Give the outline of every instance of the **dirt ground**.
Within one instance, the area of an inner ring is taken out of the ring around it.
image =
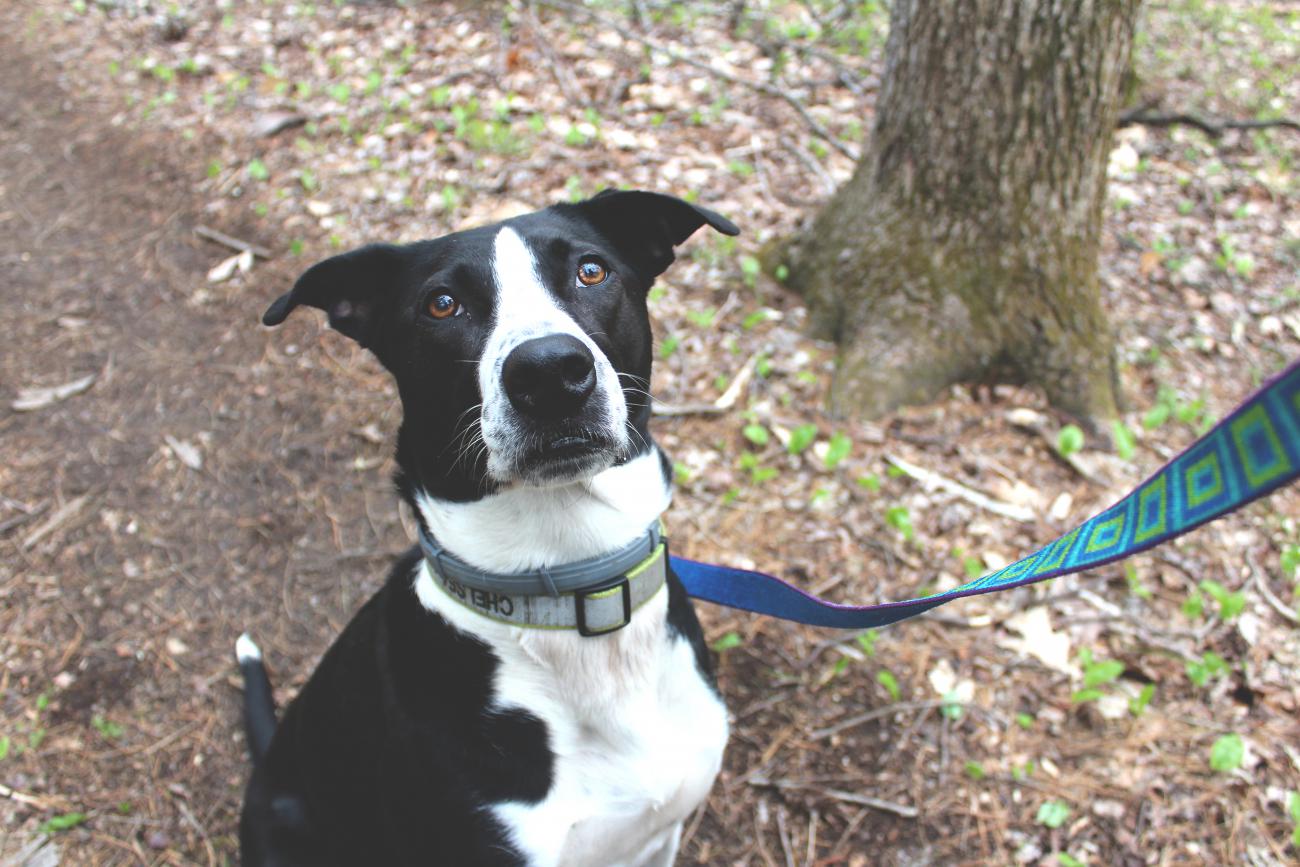
[[[442,158],[462,174],[455,195],[433,183],[432,217],[399,197],[371,196],[354,165],[327,179],[330,155],[373,146],[364,134],[321,128],[326,145],[258,151],[272,175],[297,172],[291,196],[247,182],[248,145],[227,120],[184,114],[224,72],[177,85],[153,72],[131,85],[172,99],[123,101],[102,60],[128,50],[161,53],[155,24],[122,13],[0,1],[0,335],[0,864],[21,864],[36,848],[66,864],[232,864],[245,764],[232,647],[239,632],[251,629],[267,655],[283,702],[411,538],[389,481],[397,396],[377,365],[307,315],[272,333],[257,324],[261,311],[309,262],[340,244],[445,229],[491,215],[504,197],[542,205],[578,170],[589,188],[641,170],[592,147],[574,164],[540,156],[527,190],[505,169],[518,155],[469,152],[458,138]],[[680,863],[743,865],[1294,863],[1289,795],[1300,790],[1300,642],[1288,555],[1299,539],[1300,496],[1292,489],[1132,564],[955,606],[877,634],[841,636],[716,609],[702,609],[735,727],[722,778],[689,827]],[[1213,143],[1159,130],[1120,138],[1144,173],[1112,180],[1128,200],[1109,215],[1103,277],[1119,337],[1135,456],[1089,446],[1071,464],[1054,455],[1058,420],[1029,389],[965,390],[870,425],[822,415],[829,349],[799,337],[799,304],[738,264],[747,252],[696,241],[652,309],[662,345],[654,392],[681,406],[712,401],[730,385],[717,372],[755,369],[733,411],[659,418],[658,438],[681,463],[671,526],[679,553],[769,569],[837,599],[867,601],[914,595],[1027,552],[1125,491],[1300,349],[1300,237],[1293,167],[1300,148],[1282,133]],[[812,143],[785,148],[754,176],[727,167],[733,141],[710,164],[722,210],[774,230],[793,224],[794,199],[852,164],[832,153],[811,170]],[[506,31],[492,13],[433,10],[414,20],[398,7],[321,8],[340,46],[433,27],[440,14],[466,27],[455,40]],[[888,469],[893,454],[1041,516],[1024,522],[985,511]],[[238,3],[206,16],[185,49],[256,73],[259,62],[205,43],[259,18],[259,5]],[[276,253],[225,282],[207,277],[232,251],[195,236],[205,224]],[[297,43],[266,38],[304,79],[337,71]],[[94,381],[31,411],[13,409],[22,389],[71,383]],[[722,110],[796,126],[788,114],[753,94]],[[1245,747],[1239,762],[1215,771],[1210,752],[1234,735]],[[1193,91],[1189,77],[1171,73],[1153,86],[1180,99]],[[546,53],[520,37],[528,57],[500,64],[520,77]],[[1100,673],[1096,660],[1120,664],[1092,700],[1078,696]],[[1241,612],[1224,615],[1206,581],[1241,598]],[[853,443],[842,464],[826,460],[832,430]],[[816,447],[790,449],[792,430],[816,423]],[[641,135],[674,127],[672,119],[626,122]],[[1146,48],[1187,39],[1174,21]],[[267,107],[230,102],[241,124]],[[858,93],[834,83],[826,103]],[[1219,92],[1205,97],[1219,110],[1236,105]],[[1160,404],[1171,419],[1144,425]],[[505,180],[472,187],[468,175]]]

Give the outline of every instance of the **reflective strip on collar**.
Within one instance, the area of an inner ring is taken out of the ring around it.
[[[550,629],[578,629],[581,623],[584,635],[596,635],[616,631],[626,625],[632,613],[652,598],[665,583],[667,558],[664,544],[659,541],[652,553],[623,575],[606,576],[606,581],[594,583],[588,588],[553,596],[542,594],[519,594],[473,587],[443,573],[429,561],[434,582],[450,599],[490,619],[520,627]]]

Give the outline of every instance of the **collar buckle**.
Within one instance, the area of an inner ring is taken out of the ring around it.
[[[610,582],[573,592],[578,633],[585,637],[604,635],[618,631],[630,623],[632,611],[630,585],[628,578],[624,576]],[[589,625],[589,616],[596,614],[597,626]],[[612,616],[619,616],[617,620],[601,625],[601,621],[608,621]]]

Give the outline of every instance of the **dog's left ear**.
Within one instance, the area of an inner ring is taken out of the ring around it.
[[[266,311],[262,320],[265,325],[274,326],[281,324],[297,306],[306,305],[323,310],[328,314],[330,326],[369,348],[371,327],[376,309],[397,282],[403,259],[403,248],[394,245],[374,244],[332,257],[311,267],[297,280],[291,291],[278,298]]]
[[[623,191],[609,189],[573,206],[620,247],[620,251],[647,268],[654,277],[661,273],[674,261],[673,248],[683,242],[702,226],[707,225],[726,235],[738,235],[740,230],[728,219],[712,210],[669,195],[640,191]]]

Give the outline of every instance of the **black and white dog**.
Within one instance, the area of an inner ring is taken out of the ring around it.
[[[405,246],[371,245],[318,263],[266,311],[264,323],[278,325],[300,304],[324,309],[332,327],[367,347],[395,377],[404,411],[397,447],[398,487],[419,518],[421,544],[396,562],[386,585],[355,615],[276,726],[270,687],[256,644],[242,636],[236,648],[246,683],[246,722],[254,766],[240,825],[244,865],[532,865],[536,867],[601,867],[673,864],[684,818],[706,797],[720,766],[728,725],[697,619],[680,583],[670,571],[658,521],[670,501],[670,464],[648,435],[652,341],[645,297],[654,280],[674,259],[673,249],[704,224],[734,236],[737,227],[715,212],[666,195],[607,191],[581,203],[558,205],[500,223]]]

